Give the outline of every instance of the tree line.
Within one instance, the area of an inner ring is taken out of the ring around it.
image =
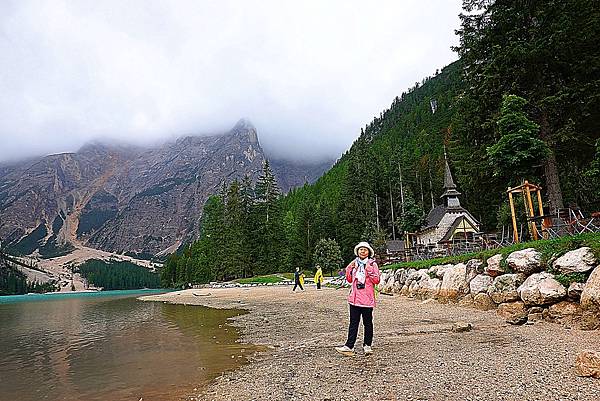
[[[57,287],[54,282],[41,283],[37,281],[32,282],[28,281],[26,275],[19,270],[7,257],[4,253],[0,251],[0,295],[18,295],[30,293],[40,293],[56,291]]]
[[[91,259],[76,267],[75,271],[80,273],[90,284],[96,287],[101,287],[105,290],[122,290],[146,288],[160,288],[160,277],[158,273],[153,272],[146,268],[126,261],[104,261],[95,259]]]

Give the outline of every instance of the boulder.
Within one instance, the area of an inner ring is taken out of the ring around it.
[[[528,310],[528,322],[526,323],[534,323],[534,322],[543,320],[543,314],[544,310],[542,307],[534,306],[535,307],[530,307]]]
[[[389,274],[382,289],[385,292],[391,293],[393,289],[395,282],[394,276],[393,272],[390,274]]]
[[[466,264],[460,263],[445,270],[439,294],[439,297],[448,300],[457,300],[465,295],[469,292],[469,286],[465,279],[466,273]]]
[[[581,294],[586,284],[577,282],[572,282],[569,286],[567,293],[568,297],[575,300],[579,300],[581,296]]]
[[[440,279],[427,277],[428,278],[422,278],[419,282],[419,288],[417,291],[418,295],[417,296],[422,299],[435,298],[438,296],[441,286],[442,282]]]
[[[426,270],[419,270],[412,274],[412,278],[411,282],[409,286],[408,297],[420,297],[422,284],[424,280],[428,280],[430,278]]]
[[[505,269],[501,266],[502,256],[501,254],[497,254],[487,259],[487,264],[484,269],[484,273],[492,277],[496,277],[505,274]]]
[[[400,295],[407,296],[409,295],[409,288],[406,284],[401,288],[400,293]]]
[[[523,302],[518,301],[516,302],[503,303],[499,305],[497,310],[497,314],[506,320],[509,324],[523,324],[527,321],[528,317],[528,313]]]
[[[418,276],[419,272],[418,270],[414,269],[408,269],[406,272],[406,280],[404,284],[408,286],[410,286],[413,280]]]
[[[527,248],[522,250],[513,252],[508,256],[506,261],[508,265],[514,272],[521,273],[528,275],[537,272],[541,270],[541,253],[537,251],[533,248]]]
[[[421,298],[424,284],[431,278],[426,270],[419,270],[416,275],[409,288],[409,295],[414,297]]]
[[[474,295],[481,293],[487,293],[487,291],[492,284],[494,279],[488,275],[482,274],[478,274],[469,282],[470,292]]]
[[[568,252],[554,261],[552,265],[554,268],[565,274],[572,273],[581,273],[586,272],[594,268],[597,264],[597,262],[592,251],[589,247],[583,247]]]
[[[498,304],[520,300],[519,294],[517,289],[524,280],[524,276],[520,274],[505,274],[495,278],[488,290],[488,294],[495,303]]]
[[[548,319],[557,321],[570,320],[579,317],[581,314],[581,309],[579,304],[575,302],[566,301],[562,301],[550,306],[548,309]]]
[[[473,298],[473,307],[479,310],[491,310],[496,308],[496,304],[492,301],[491,297],[485,293],[477,293]]]
[[[472,294],[467,294],[459,300],[459,306],[464,307],[472,307],[474,304],[474,299]]]
[[[543,315],[541,312],[537,313],[532,313],[530,310],[528,313],[527,319],[527,323],[531,323],[538,322],[543,320]]]
[[[452,328],[451,327],[452,332],[467,332],[472,330],[472,325],[471,323],[459,321],[460,322],[457,322],[453,323]]]
[[[400,288],[405,284],[407,277],[407,270],[405,269],[397,269],[394,276],[396,285]]]
[[[577,376],[600,378],[600,352],[589,350],[584,350],[577,355],[575,364],[576,372]]]
[[[517,291],[523,302],[527,305],[545,305],[558,302],[566,296],[567,292],[564,286],[557,281],[552,274],[545,272],[532,274],[518,287]]]
[[[437,275],[437,272],[440,267],[443,267],[440,265],[436,265],[432,266],[427,270],[430,275],[435,276]]]
[[[582,314],[582,329],[595,329],[600,327],[600,266],[597,266],[592,272],[585,285],[581,295],[580,302]]]
[[[466,272],[465,279],[468,284],[471,280],[479,274],[483,273],[483,263],[481,260],[477,259],[470,259],[466,264]]]
[[[380,274],[380,283],[383,284],[385,283],[390,273],[389,272],[391,271],[387,270],[382,270]]]
[[[443,280],[444,275],[446,271],[447,270],[454,267],[455,266],[451,264],[441,265],[440,267],[437,271],[436,277],[440,279],[441,280]]]

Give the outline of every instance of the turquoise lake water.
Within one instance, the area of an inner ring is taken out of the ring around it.
[[[30,295],[0,297],[0,401],[29,400],[158,400],[186,400],[223,371],[236,368],[251,354],[251,347],[237,343],[239,334],[225,322],[243,311],[219,310],[202,307],[138,301],[136,297],[158,293],[155,289],[139,291],[112,291],[93,293]]]

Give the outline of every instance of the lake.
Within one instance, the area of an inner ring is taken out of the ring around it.
[[[203,307],[139,301],[135,297],[158,293],[158,291],[111,291],[95,293],[10,296],[0,297],[0,401],[55,400],[164,400],[184,400],[197,393],[199,389],[224,371],[234,369],[244,363],[253,351],[252,346],[237,343],[239,332],[226,323],[227,319],[245,312],[232,310],[219,310]]]

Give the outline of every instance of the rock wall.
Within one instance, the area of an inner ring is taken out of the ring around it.
[[[494,309],[510,323],[517,324],[542,320],[546,320],[574,325],[583,329],[596,329],[600,327],[600,262],[594,256],[590,248],[583,247],[569,252],[553,261],[550,270],[558,274],[583,273],[576,276],[586,278],[584,282],[571,282],[568,288],[556,280],[554,273],[543,271],[540,253],[532,248],[511,253],[503,261],[503,256],[498,254],[484,261],[476,259],[470,260],[466,263],[438,265],[423,270],[407,269],[383,270],[380,285],[382,292],[395,293],[417,299],[435,299],[441,303],[455,302],[461,305],[483,310]]]

